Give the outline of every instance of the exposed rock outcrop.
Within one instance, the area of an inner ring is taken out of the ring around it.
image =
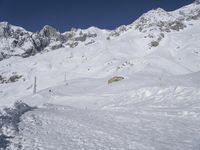
[[[91,40],[96,41],[94,40],[97,36],[97,33],[92,33],[86,30],[73,29],[69,32],[61,33],[54,28],[48,25],[44,26],[44,28],[39,32],[34,33],[26,31],[26,30],[20,27],[14,26],[6,22],[1,22],[0,25],[0,43],[1,41],[0,50],[0,61],[6,58],[8,58],[12,56],[16,56],[27,57],[31,56],[46,49],[51,50],[55,50],[64,47],[68,47],[73,48],[79,45],[79,43],[85,43],[85,44],[91,41]]]
[[[120,76],[114,76],[116,77],[112,77],[112,78],[108,80],[108,84],[109,84],[120,81],[126,79],[124,77]]]

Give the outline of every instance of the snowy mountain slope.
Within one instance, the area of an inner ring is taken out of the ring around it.
[[[122,75],[129,79],[134,73],[146,72],[160,76],[181,75],[200,71],[200,67],[199,63],[200,59],[198,46],[199,44],[199,21],[195,21],[193,25],[177,33],[168,33],[159,46],[151,50],[146,49],[147,44],[138,31],[133,31],[125,34],[118,38],[111,41],[103,42],[97,42],[91,45],[74,48],[64,48],[54,51],[37,55],[33,57],[26,58],[14,57],[1,61],[1,76],[8,78],[13,74],[22,75],[18,82],[6,84],[0,84],[1,89],[2,89],[0,94],[5,101],[22,97],[22,95],[32,94],[32,86],[34,77],[37,76],[38,80],[38,90],[40,90],[63,83],[66,74],[68,80],[79,78],[104,78],[108,79],[115,75]],[[16,89],[16,86],[21,87]],[[13,97],[12,92],[15,96]]]
[[[122,26],[113,31],[103,30],[93,27],[85,30],[73,29],[69,32],[61,33],[49,26],[45,26],[39,33],[31,33],[22,28],[9,25],[5,22],[0,24],[0,50],[3,56],[0,62],[0,107],[11,107],[14,102],[19,100],[37,108],[23,115],[19,124],[19,130],[11,140],[10,149],[133,149],[165,149],[196,150],[200,148],[199,142],[200,136],[199,132],[200,100],[200,24],[200,5],[198,0],[192,4],[171,12],[167,12],[162,9],[153,10],[145,14],[129,26]],[[108,85],[108,80],[115,76],[122,76],[124,80]],[[37,77],[37,93],[33,95],[34,77]],[[15,47],[11,47],[14,40],[18,40]],[[0,142],[2,129],[0,125]]]

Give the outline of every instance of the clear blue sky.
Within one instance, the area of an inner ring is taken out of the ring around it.
[[[87,28],[91,26],[96,26],[100,28],[112,29],[117,27],[120,25],[127,24],[131,23],[145,12],[154,8],[162,7],[166,10],[173,10],[191,3],[195,0],[0,0],[0,21],[7,21],[12,24],[16,25],[21,26],[30,31],[37,31],[41,29],[44,25],[48,24],[53,26],[62,32],[71,29],[72,27],[81,28]]]

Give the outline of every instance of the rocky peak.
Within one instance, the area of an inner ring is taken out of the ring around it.
[[[10,31],[10,24],[9,26],[8,22],[0,22],[0,37],[7,37],[11,34]]]
[[[41,35],[45,37],[52,38],[58,38],[60,36],[60,32],[59,32],[54,28],[51,26],[47,25],[46,24],[40,32]]]
[[[68,47],[73,48],[81,44],[87,45],[91,44],[95,42],[93,39],[97,37],[97,34],[92,32],[92,33],[86,30],[77,29],[73,29],[69,32],[61,33],[54,28],[48,25],[44,26],[42,30],[39,32],[34,33],[26,31],[26,30],[20,27],[14,26],[6,22],[1,22],[0,25],[0,42],[2,43],[0,46],[0,60],[11,57],[12,56],[17,56],[28,57],[42,51],[48,51],[58,49],[62,47]]]
[[[196,5],[197,4],[200,4],[200,0],[195,0]]]

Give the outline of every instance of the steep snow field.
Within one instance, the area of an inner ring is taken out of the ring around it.
[[[144,15],[131,25],[121,27],[113,31],[101,30],[93,27],[83,31],[88,32],[96,33],[95,41],[91,44],[82,43],[75,47],[63,47],[53,51],[37,53],[36,55],[25,58],[18,56],[12,57],[0,61],[0,74],[9,82],[0,84],[0,107],[4,113],[3,108],[12,106],[15,101],[22,101],[31,106],[37,106],[35,108],[17,115],[20,121],[11,121],[11,129],[13,125],[16,133],[10,135],[10,126],[2,125],[4,118],[0,116],[0,150],[5,144],[5,140],[2,140],[4,136],[11,136],[9,145],[6,145],[7,149],[42,150],[75,150],[79,149],[92,150],[96,149],[109,150],[162,150],[200,150],[200,35],[200,21],[198,17],[199,4],[194,3],[173,12],[166,12],[162,9],[152,10]],[[108,80],[115,76],[120,76],[125,79],[108,85]],[[34,81],[37,76],[37,93],[33,95]],[[22,76],[17,81],[7,80],[14,75]],[[22,105],[24,107],[16,107],[14,112],[28,106]],[[182,19],[183,15],[187,20]],[[165,25],[160,27],[160,23]],[[178,19],[179,22],[173,23]]]

